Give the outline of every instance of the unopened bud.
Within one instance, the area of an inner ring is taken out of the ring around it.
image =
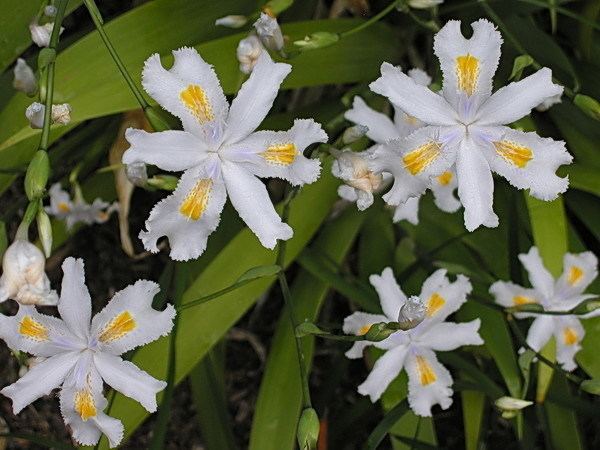
[[[147,168],[145,163],[140,162],[136,162],[131,164],[126,165],[125,168],[126,175],[129,181],[136,186],[141,187],[146,185],[148,181]]]
[[[589,96],[581,94],[577,94],[573,100],[574,104],[580,108],[584,113],[593,118],[600,121],[600,103],[595,99]]]
[[[424,9],[431,8],[440,4],[443,3],[443,0],[409,0],[408,3],[410,7],[417,9]]]
[[[239,41],[239,43],[236,52],[237,58],[240,64],[240,71],[246,74],[250,74],[252,71],[264,49],[260,39],[255,35],[251,35]]]
[[[38,129],[43,129],[45,109],[45,105],[34,101],[26,110],[25,113],[26,117],[29,121],[31,128]],[[71,108],[69,104],[52,105],[51,123],[56,124],[65,125],[70,122],[70,116]]]
[[[215,22],[215,26],[222,26],[230,28],[239,28],[245,25],[248,20],[246,16],[240,15],[230,15],[219,18]]]
[[[179,181],[177,177],[169,175],[157,175],[148,179],[147,184],[158,189],[170,191],[174,191],[176,188]]]
[[[400,309],[398,319],[398,323],[401,329],[405,331],[414,328],[424,320],[426,315],[426,309],[425,305],[418,296],[410,296],[405,303]]]
[[[371,325],[367,332],[364,336],[366,341],[375,342],[379,342],[384,340],[388,338],[392,334],[398,330],[389,329],[386,322],[382,322]]]
[[[69,104],[65,103],[66,104],[58,104],[52,106],[52,123],[56,124],[65,125],[69,123],[71,119],[70,115],[71,111],[71,108]]]
[[[52,249],[53,239],[51,222],[47,213],[41,207],[38,209],[37,220],[37,225],[39,237],[46,257],[50,257]]]
[[[49,23],[42,25],[40,25],[34,22],[29,27],[32,41],[40,47],[48,47],[50,42],[52,31],[55,23]],[[59,34],[61,34],[65,30],[61,26]]]
[[[37,90],[37,80],[33,71],[23,58],[18,58],[16,64],[14,68],[14,75],[13,86],[16,90],[21,91],[25,93],[30,96],[34,94]]]
[[[315,324],[307,321],[302,323],[297,326],[295,331],[296,337],[304,337],[308,335],[316,335],[327,334],[322,330]]]
[[[55,17],[57,12],[57,8],[55,6],[51,5],[47,5],[44,9],[44,15],[48,17]]]
[[[317,446],[320,428],[319,418],[314,408],[305,408],[302,413],[298,424],[297,433],[297,439],[300,450],[315,450]]]
[[[345,130],[342,136],[342,141],[344,145],[350,144],[365,136],[369,129],[367,126],[358,124],[360,125],[355,125],[350,127]]]
[[[298,47],[303,51],[308,50],[312,50],[320,48],[324,48],[332,45],[339,41],[340,37],[338,33],[324,32],[316,32],[299,41],[294,41],[294,45]]]
[[[516,416],[519,410],[521,410],[533,404],[533,402],[521,399],[505,396],[504,397],[498,398],[495,402],[496,407],[502,412],[502,417],[506,419],[510,419]]]
[[[28,165],[24,183],[27,196],[30,201],[40,198],[43,194],[45,190],[50,170],[50,165],[47,152],[43,150],[38,150]]]
[[[600,379],[587,379],[589,380],[585,380],[580,384],[580,388],[584,391],[595,395],[600,395]]]
[[[258,36],[264,46],[268,49],[278,51],[282,49],[284,45],[284,40],[281,29],[277,21],[277,19],[263,12],[259,18],[254,24]]]

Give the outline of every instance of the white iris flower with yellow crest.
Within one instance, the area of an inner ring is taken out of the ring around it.
[[[33,306],[21,306],[17,314],[11,317],[0,315],[0,335],[11,349],[31,354],[42,359],[15,383],[2,389],[1,393],[12,399],[15,414],[37,399],[60,387],[60,406],[65,423],[71,427],[74,439],[82,445],[95,445],[103,433],[108,437],[111,447],[118,445],[123,435],[123,423],[103,413],[108,402],[103,395],[103,381],[119,392],[141,403],[149,412],[157,410],[156,394],[166,386],[165,382],[157,380],[119,356],[136,347],[147,344],[169,333],[173,325],[175,310],[170,304],[162,313],[153,309],[151,303],[159,288],[155,282],[140,280],[117,293],[102,311],[91,318],[91,299],[85,283],[83,261],[68,257],[62,265],[64,274],[58,310],[62,319],[38,313]]]
[[[449,372],[436,358],[435,351],[450,351],[464,345],[482,345],[483,341],[478,332],[480,325],[479,319],[464,323],[445,322],[448,316],[459,309],[472,289],[469,279],[459,274],[455,282],[450,282],[444,269],[440,269],[431,275],[424,283],[419,297],[425,307],[425,319],[413,328],[406,331],[396,331],[383,341],[372,343],[364,341],[357,342],[345,355],[350,358],[360,358],[365,345],[373,345],[386,351],[376,362],[369,376],[358,388],[359,393],[369,396],[373,402],[378,400],[390,384],[404,368],[408,373],[409,402],[413,411],[420,416],[431,416],[431,407],[437,403],[445,410],[452,404],[452,378]],[[383,322],[397,322],[401,316],[401,308],[407,303],[407,298],[396,281],[390,268],[386,268],[381,275],[371,275],[370,281],[379,295],[383,315],[355,312],[344,320],[344,333],[364,336],[373,324]]]
[[[395,142],[405,138],[424,125],[421,121],[407,114],[396,106],[393,121],[386,115],[371,108],[359,97],[355,97],[352,108],[345,113],[345,118],[354,123],[368,127],[367,135],[376,145],[363,152],[355,153],[352,157],[361,159],[371,178],[380,177],[384,173],[384,180],[377,185],[378,189],[382,190],[389,185],[391,174],[394,174],[394,186],[382,197],[386,202],[395,207],[394,222],[405,220],[418,225],[419,200],[427,188],[432,190],[436,206],[447,213],[457,212],[461,205],[454,195],[457,186],[455,169],[452,167],[430,180],[419,178],[407,171],[391,171],[399,157]],[[357,205],[361,211],[373,203],[372,193],[365,190],[362,183],[358,183],[353,179],[344,178],[334,162],[334,175],[345,180],[347,184],[340,187],[338,191],[341,197],[350,201],[357,201]],[[421,69],[410,69],[407,76],[418,84],[426,87],[430,85],[432,79]],[[360,181],[364,180],[366,169],[362,169]],[[337,161],[338,167],[342,163]]]
[[[563,273],[556,281],[545,267],[536,247],[532,247],[528,253],[519,255],[519,259],[528,273],[532,288],[526,288],[510,282],[497,281],[490,287],[490,291],[495,297],[497,303],[506,307],[511,307],[529,304],[541,305],[544,310],[558,312],[570,310],[586,300],[597,297],[592,294],[584,294],[585,290],[598,275],[596,255],[588,251],[578,254],[565,254],[563,262]],[[527,336],[527,344],[536,351],[540,351],[553,336],[556,342],[557,360],[565,370],[573,370],[577,367],[574,357],[581,348],[580,344],[585,333],[579,317],[588,318],[600,315],[600,309],[584,315],[548,315],[532,313],[519,313],[515,315],[519,318],[535,317]]]
[[[267,52],[262,52],[249,78],[243,85],[230,107],[214,71],[193,48],[182,48],[174,52],[174,65],[169,71],[163,68],[158,55],[151,56],[145,63],[142,82],[145,89],[159,104],[182,121],[184,131],[167,131],[151,133],[135,129],[127,129],[126,137],[131,146],[122,157],[125,164],[140,162],[155,165],[164,170],[184,172],[174,193],[156,205],[146,223],[146,229],[139,235],[147,250],[157,252],[157,239],[166,235],[170,242],[172,260],[188,260],[199,256],[205,251],[208,236],[217,228],[227,195],[233,206],[265,247],[273,249],[278,239],[286,240],[292,237],[294,231],[277,215],[265,185],[256,177],[276,177],[284,179],[296,186],[316,181],[320,172],[320,162],[306,158],[302,151],[313,142],[326,142],[327,136],[319,124],[311,120],[296,120],[289,131],[255,131],[270,110],[281,83],[291,69],[291,65],[273,62]]]
[[[502,37],[491,22],[482,19],[472,24],[473,36],[466,40],[461,32],[460,21],[450,21],[435,35],[434,50],[440,61],[444,79],[441,95],[417,83],[391,64],[385,63],[381,66],[381,77],[369,85],[373,91],[387,97],[397,108],[426,124],[405,139],[394,142],[394,150],[401,156],[390,160],[390,165],[387,169],[397,178],[407,173],[425,179],[441,175],[455,164],[457,177],[459,198],[465,209],[465,225],[469,232],[482,225],[493,227],[498,226],[498,218],[493,210],[493,171],[502,176],[515,187],[530,190],[530,195],[543,200],[552,200],[568,188],[568,179],[556,176],[555,171],[561,165],[571,163],[572,157],[566,150],[564,143],[539,137],[536,133],[518,131],[505,126],[525,116],[544,100],[562,93],[563,88],[553,83],[550,69],[544,68],[518,82],[513,82],[492,94],[492,79],[499,61]],[[402,203],[410,194],[410,186],[397,193],[396,203]]]

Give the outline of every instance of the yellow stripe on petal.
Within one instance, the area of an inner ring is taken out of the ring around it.
[[[470,54],[456,57],[456,71],[458,83],[458,88],[469,96],[473,95],[475,93],[477,85],[479,73],[479,60]]]
[[[439,155],[441,151],[441,146],[439,142],[431,141],[407,153],[403,158],[403,162],[406,169],[413,175],[417,175],[430,165]]]
[[[513,297],[513,301],[514,305],[518,305],[533,304],[537,303],[535,300],[529,297],[520,295],[518,295]]]
[[[446,171],[437,177],[437,179],[440,185],[445,186],[449,184],[452,181],[453,177],[453,173],[449,171]]]
[[[426,313],[427,317],[431,317],[437,313],[446,303],[445,299],[438,294],[439,293],[434,293],[427,302]]]
[[[214,116],[211,105],[205,92],[199,85],[189,84],[184,90],[180,92],[180,98],[185,106],[196,118],[201,124],[214,120]]]
[[[74,408],[84,422],[91,418],[96,416],[97,412],[93,396],[89,390],[86,389],[76,392],[74,400]]]
[[[435,372],[431,366],[426,359],[422,356],[416,356],[417,369],[419,376],[421,385],[424,386],[434,383],[437,379]]]
[[[569,271],[568,279],[568,283],[572,286],[576,285],[583,277],[584,276],[584,272],[580,267],[576,266],[572,266]]]
[[[578,335],[576,331],[571,327],[565,327],[563,330],[563,341],[565,345],[571,346],[577,344],[578,340]]]
[[[65,202],[60,202],[57,206],[59,211],[63,213],[67,213],[71,210],[70,209],[69,205]]]
[[[280,165],[287,166],[293,163],[298,153],[296,146],[292,143],[285,143],[283,144],[278,144],[269,146],[265,151],[259,154],[268,162],[274,164]]]
[[[32,339],[36,341],[48,341],[48,331],[46,327],[42,324],[36,321],[30,316],[27,315],[22,318],[20,322],[19,331],[20,334],[28,338]]]
[[[533,154],[530,148],[523,146],[511,141],[495,141],[493,143],[496,149],[496,152],[503,158],[510,163],[519,168],[524,168],[533,157]]]
[[[99,341],[104,342],[110,342],[121,338],[128,334],[136,328],[137,324],[132,315],[129,311],[124,311],[119,314],[108,323],[100,334],[99,337]]]
[[[210,194],[212,187],[212,179],[200,179],[187,195],[181,205],[179,210],[181,214],[193,220],[199,220],[207,207],[210,198]]]

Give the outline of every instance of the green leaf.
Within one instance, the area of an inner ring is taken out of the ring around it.
[[[596,395],[600,395],[600,379],[589,379],[591,380],[587,380],[583,381],[580,385],[580,388],[586,392]]]
[[[382,420],[370,434],[367,440],[367,450],[375,450],[389,432],[393,425],[405,414],[409,411],[408,399],[401,402],[388,412],[387,412]]]
[[[529,55],[521,55],[516,57],[513,64],[513,68],[509,80],[515,79],[516,82],[521,78],[523,70],[528,67],[534,62],[533,58]]]
[[[273,280],[262,278],[216,300],[187,310],[181,314],[176,345],[176,367],[175,382],[179,383],[204,356],[207,352],[246,311],[256,300],[272,284]],[[257,238],[246,228],[241,232],[208,264],[206,268],[184,294],[183,303],[231,285],[237,278],[236,274],[257,266],[271,264],[275,259],[275,254],[261,246]],[[303,188],[297,197],[292,201],[289,224],[294,230],[294,237],[288,243],[286,255],[286,265],[292,262],[314,234],[329,212],[331,206],[337,198],[336,187],[337,183],[329,173],[330,167],[325,165],[321,179],[312,185]],[[160,379],[164,379],[167,369],[168,339],[163,338],[140,349],[132,359],[137,366]],[[127,437],[141,424],[148,414],[140,405],[118,393],[108,413],[124,422]],[[100,448],[108,448],[108,442],[103,438]]]
[[[265,265],[263,266],[253,267],[240,276],[236,282],[236,284],[243,283],[261,278],[267,277],[274,276],[281,272],[282,268],[277,265]]]
[[[265,369],[256,404],[249,445],[249,450],[294,450],[296,424],[301,410],[302,396],[293,333],[289,319],[289,313],[283,309],[272,341],[268,360]],[[347,209],[340,217],[325,226],[312,245],[336,262],[341,263],[349,251],[366,216],[353,209]],[[304,270],[298,274],[291,287],[296,316],[300,320],[315,321],[330,288],[327,283],[314,277],[311,273]],[[311,362],[314,348],[314,337],[304,337],[302,341],[308,371]]]
[[[590,193],[600,197],[600,168],[590,166],[581,164],[570,164],[572,165],[562,167],[559,171],[559,175],[564,176],[565,174],[569,176],[570,187]]]
[[[461,393],[463,418],[465,438],[465,446],[466,450],[477,450],[479,442],[485,407],[485,395],[480,392],[466,390]]]

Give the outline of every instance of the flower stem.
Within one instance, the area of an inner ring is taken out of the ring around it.
[[[395,7],[400,5],[404,0],[396,0],[392,2],[385,8],[377,14],[368,20],[357,26],[349,30],[340,33],[340,39],[351,35],[363,30],[363,29],[367,28],[380,20],[393,10]]]
[[[111,56],[140,106],[145,111],[150,106],[133,80],[111,42],[103,27],[104,22],[100,12],[97,7],[94,0],[83,0],[86,7],[87,8],[99,34]]]

